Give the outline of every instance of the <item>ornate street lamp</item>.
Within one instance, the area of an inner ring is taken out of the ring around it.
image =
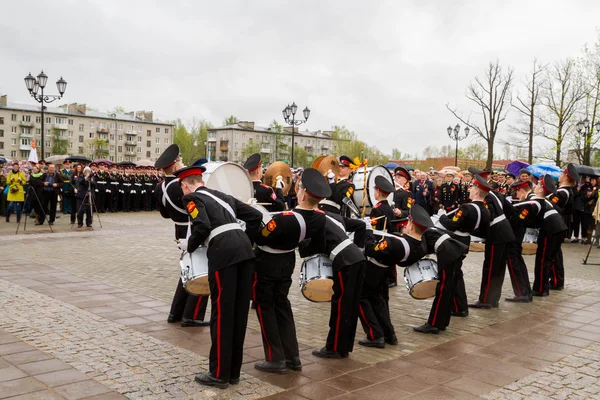
[[[470,130],[468,126],[464,128],[464,136],[460,136],[460,126],[461,125],[457,124],[454,129],[450,126],[448,126],[447,131],[449,137],[454,141],[455,141],[455,166],[458,166],[457,159],[458,161],[458,143],[468,137]]]
[[[308,120],[311,111],[306,106],[303,112],[304,120],[299,120],[295,119],[298,108],[294,101],[290,107],[289,103],[282,111],[282,115],[286,123],[290,125],[292,129],[292,143],[291,158],[290,167],[294,167],[294,152],[295,142],[294,138],[295,132],[295,127],[300,125]]]
[[[26,87],[30,94],[37,102],[41,104],[41,159],[45,159],[45,141],[44,137],[45,131],[44,126],[45,122],[44,115],[45,103],[50,103],[63,97],[66,90],[67,82],[61,77],[56,83],[59,95],[50,95],[44,94],[44,89],[46,86],[48,80],[48,76],[42,71],[37,77],[37,79],[30,74],[24,78]]]

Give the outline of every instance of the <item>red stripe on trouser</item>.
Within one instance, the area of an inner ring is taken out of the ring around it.
[[[543,245],[541,261],[540,266],[540,276],[539,280],[540,282],[539,293],[543,293],[543,278],[544,262],[546,251],[547,242],[547,238],[544,238],[544,245]]]
[[[199,307],[201,302],[203,298],[204,297],[200,296],[199,297],[197,301],[197,304],[196,304],[193,316],[193,319],[196,320],[199,311]]]
[[[487,298],[491,281],[493,263],[494,255],[494,251],[495,245],[491,245],[491,251],[489,267],[488,275],[488,279],[484,296],[483,301],[485,303],[487,303]]]
[[[257,301],[256,294],[257,277],[257,273],[255,271],[254,276],[254,282],[252,288],[252,292],[253,300],[256,305],[256,307],[262,334],[265,341],[267,345],[267,355],[268,361],[272,361],[272,352],[270,344],[267,338],[263,322],[262,311],[260,306]]]
[[[361,314],[363,320],[368,327],[369,329],[369,335],[371,340],[372,340],[376,339],[374,337],[373,331],[369,323],[368,322],[367,318],[366,318],[363,310],[362,305],[359,305],[360,314]]]
[[[338,311],[336,325],[336,329],[334,343],[334,352],[337,352],[338,342],[339,333],[339,329],[341,317],[341,306],[344,293],[343,277],[342,276],[341,271],[338,271],[338,276],[342,293],[341,294],[340,298],[338,300]]]
[[[437,298],[437,302],[432,322],[432,326],[435,326],[439,306],[442,300],[443,293],[446,277],[446,271],[442,269],[442,277],[439,295],[439,298]]]
[[[219,274],[219,271],[216,271],[215,274],[218,293],[217,300],[217,363],[216,378],[220,378],[221,354],[221,317],[222,313],[221,306],[221,299],[222,291],[221,282]]]
[[[455,297],[453,300],[454,301],[455,309],[456,312],[459,312],[459,308]]]
[[[555,265],[554,263],[551,268],[553,275],[553,286],[556,286],[558,281],[557,279]]]
[[[521,296],[520,287],[519,282],[517,281],[513,266],[511,258],[509,256],[508,261],[509,269],[512,275],[513,279],[514,283],[515,281],[515,286],[517,289],[517,296]]]

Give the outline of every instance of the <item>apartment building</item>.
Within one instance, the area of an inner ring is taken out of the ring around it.
[[[207,151],[213,161],[228,161],[243,163],[245,159],[242,153],[245,147],[253,143],[257,143],[263,157],[271,162],[278,160],[288,162],[291,152],[291,127],[284,128],[283,133],[278,133],[267,127],[261,127],[250,121],[241,121],[235,124],[215,128],[208,130]],[[332,131],[300,132],[295,128],[294,133],[295,149],[303,148],[314,158],[321,155],[332,155],[336,150],[335,140],[332,139]]]
[[[46,107],[44,112],[45,146],[45,154],[41,156],[41,112],[40,105],[21,104],[8,102],[7,96],[0,96],[0,154],[11,159],[28,159],[33,139],[37,140],[38,158],[46,158],[52,156],[52,140],[56,131],[62,139],[68,140],[68,155],[83,155],[92,158],[97,154],[96,145],[109,152],[106,158],[115,162],[148,160],[155,161],[166,148],[173,143],[174,124],[153,119],[153,111],[140,111],[121,114],[108,114],[87,109],[85,104],[67,104],[56,107]]]

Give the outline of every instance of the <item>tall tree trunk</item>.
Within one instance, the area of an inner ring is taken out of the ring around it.
[[[529,129],[529,133],[528,154],[528,163],[531,164],[533,163],[533,148],[534,126],[534,113],[535,103],[535,99],[536,98],[532,99],[531,108],[530,118]]]
[[[488,151],[487,155],[486,168],[487,170],[491,170],[494,156],[494,141],[491,137],[489,141],[488,139]]]

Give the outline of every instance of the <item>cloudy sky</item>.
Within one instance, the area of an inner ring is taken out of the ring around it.
[[[160,119],[208,119],[218,126],[228,114],[266,126],[273,118],[281,120],[281,109],[293,100],[302,108],[307,105],[313,111],[306,127],[314,131],[342,124],[358,133],[361,139],[387,152],[393,146],[414,154],[428,145],[450,144],[445,128],[457,122],[444,106],[448,102],[466,112],[476,111],[464,98],[465,89],[475,75],[481,75],[490,60],[500,59],[501,64],[514,66],[520,84],[535,57],[546,62],[579,55],[583,45],[596,41],[600,2],[593,0],[543,0],[464,1],[420,0],[371,1],[276,0],[226,1],[40,0],[7,1],[2,8],[0,30],[0,94],[8,94],[10,102],[31,102],[22,80],[29,71],[35,75],[43,68],[54,83],[61,75],[69,82],[64,102],[86,103],[103,111],[120,104],[128,110],[152,110]]]

